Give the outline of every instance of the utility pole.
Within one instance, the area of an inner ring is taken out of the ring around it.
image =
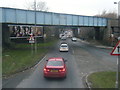
[[[120,85],[119,87],[120,83],[120,53],[119,55],[120,51],[120,46],[116,47],[118,48],[118,54],[117,63],[117,67],[116,80],[116,88],[118,88],[118,90],[120,90]],[[118,37],[118,41],[120,42],[120,37]]]
[[[119,53],[120,49],[119,51],[120,46],[118,46],[118,53],[117,64],[117,68],[116,81],[116,88],[118,88],[118,90],[120,90],[120,85],[119,87],[120,81],[120,54]],[[116,2],[113,3],[118,5],[118,32],[119,30],[119,21],[120,9],[120,1]],[[118,37],[118,41],[120,41],[120,37]],[[120,32],[119,31],[119,33],[120,33]]]
[[[120,9],[120,0],[118,3],[118,28],[119,34],[120,36],[119,25],[119,21]]]
[[[116,72],[116,79],[115,86],[116,90],[120,90],[120,85],[119,87],[120,83],[120,37],[118,37],[118,42],[112,51],[111,54],[112,55],[119,56],[117,58],[117,60],[116,69],[117,67]]]
[[[119,71],[120,67],[120,56],[118,54],[117,62],[117,67],[116,80],[116,88],[118,88],[118,90],[119,90],[119,86],[120,88],[119,83],[119,73],[120,69]],[[118,53],[120,52],[119,48],[120,50],[120,46],[116,47],[118,48]]]
[[[118,20],[118,32],[119,30],[119,21],[120,9],[120,1],[116,2],[113,3],[116,4],[117,4],[118,9],[118,13],[117,11],[118,14],[117,13]],[[119,33],[120,33],[120,32],[119,31]]]
[[[36,0],[34,0],[34,6],[35,18],[35,31],[36,33]],[[37,52],[37,38],[35,33],[35,53]]]

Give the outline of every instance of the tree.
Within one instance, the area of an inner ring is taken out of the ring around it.
[[[94,16],[109,18],[113,19],[117,19],[117,13],[115,11],[111,11],[107,12],[106,10],[103,10],[101,14],[98,14]]]
[[[38,11],[48,11],[49,9],[47,6],[46,2],[40,1],[36,3],[36,9]],[[35,2],[29,2],[31,3],[27,4],[26,8],[29,10],[35,10],[34,3],[35,5]]]
[[[108,44],[109,46],[111,43],[112,47],[116,42],[117,38],[119,34],[118,31],[119,33],[119,29],[117,28],[118,26],[117,13],[114,11],[109,11],[109,12],[105,10],[102,10],[104,11],[100,14],[98,15],[94,15],[100,17],[111,18],[108,20],[108,24],[107,29],[105,29],[103,30],[103,34],[101,34],[103,38],[102,42],[104,42]],[[114,42],[114,43],[113,44],[113,42]]]

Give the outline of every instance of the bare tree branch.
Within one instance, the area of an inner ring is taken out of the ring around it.
[[[107,12],[106,10],[102,10],[104,11],[99,15],[94,15],[96,16],[108,18],[116,19],[117,17],[117,13],[115,11],[111,11]]]
[[[48,11],[49,9],[47,6],[46,2],[40,1],[36,3],[36,10],[39,11]],[[35,2],[30,2],[32,3],[27,4],[26,8],[29,10],[35,10],[34,3]]]

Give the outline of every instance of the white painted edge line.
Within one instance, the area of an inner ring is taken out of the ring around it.
[[[74,54],[74,50],[72,50],[73,55]]]
[[[36,67],[45,59],[47,55],[46,55],[42,58],[43,59],[39,61],[38,64],[37,64],[33,67]]]

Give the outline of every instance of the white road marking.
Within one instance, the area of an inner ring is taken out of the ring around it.
[[[72,50],[73,55],[74,54],[74,50]]]
[[[42,58],[41,62],[40,60],[39,63],[34,66],[37,67],[46,57],[46,55]]]

